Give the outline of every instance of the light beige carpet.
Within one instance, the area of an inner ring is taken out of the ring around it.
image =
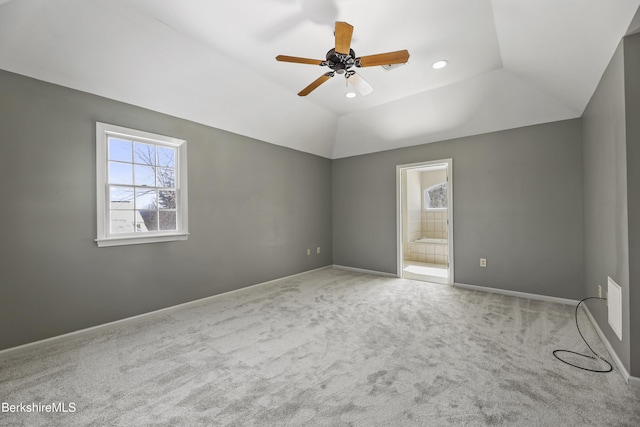
[[[218,426],[425,426],[498,425],[521,426],[640,426],[640,391],[625,384],[618,372],[597,375],[564,365],[552,356],[553,349],[586,350],[574,327],[573,307],[454,288],[408,280],[381,277],[332,269],[327,269],[222,296],[205,305],[188,308],[169,315],[41,349],[16,358],[0,360],[0,401],[15,405],[63,403],[75,405],[75,413],[0,412],[0,426]],[[596,351],[608,354],[581,313],[584,333]]]

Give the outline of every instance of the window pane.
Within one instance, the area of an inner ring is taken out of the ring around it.
[[[155,176],[155,167],[151,166],[143,165],[134,165],[135,179],[135,185],[144,186],[156,187]]]
[[[157,147],[157,157],[159,166],[171,167],[175,167],[175,149],[173,148],[161,147]]]
[[[158,168],[157,173],[158,187],[171,188],[175,188],[175,169],[163,168]]]
[[[160,230],[176,230],[176,211],[159,211],[159,226]]]
[[[115,160],[127,162],[132,162],[132,157],[133,153],[132,148],[132,142],[111,137],[109,137],[109,148],[108,146],[109,154],[109,160]]]
[[[120,187],[112,186],[110,189],[110,209],[125,210],[134,210],[134,192],[133,188],[129,187]]]
[[[133,184],[132,164],[113,162],[109,161],[109,183],[116,184]]]
[[[438,209],[447,208],[447,191],[446,182],[432,186],[425,191],[425,204],[428,209]]]
[[[135,142],[134,147],[134,163],[142,164],[147,165],[156,165],[155,149],[154,145]]]
[[[130,233],[134,232],[134,211],[112,210],[110,213],[110,225],[111,233]]]
[[[176,209],[176,191],[169,191],[159,190],[159,205],[160,209]]]
[[[158,212],[155,210],[140,210],[136,212],[136,232],[154,231],[158,231]]]
[[[157,209],[156,194],[156,189],[145,189],[135,188],[136,204],[136,210],[150,209],[154,210]]]

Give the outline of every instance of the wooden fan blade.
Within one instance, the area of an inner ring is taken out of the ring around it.
[[[316,65],[321,65],[323,61],[321,60],[297,57],[283,55],[279,55],[276,57],[276,61],[287,62]]]
[[[342,54],[349,54],[353,31],[354,27],[345,22],[336,22],[335,29],[335,51]]]
[[[297,94],[300,96],[306,96],[318,87],[323,83],[328,80],[332,77],[331,73],[328,73],[321,76],[301,91]]]
[[[367,67],[372,66],[387,65],[401,63],[406,63],[410,56],[408,50],[402,50],[398,51],[380,54],[365,56],[359,58],[359,67]]]

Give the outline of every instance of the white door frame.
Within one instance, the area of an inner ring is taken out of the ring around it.
[[[453,171],[452,166],[453,160],[449,158],[447,159],[400,165],[396,165],[396,194],[397,208],[396,212],[397,226],[397,277],[402,277],[403,265],[403,217],[402,208],[404,201],[402,198],[402,172],[405,170],[417,169],[429,166],[446,164],[448,184],[447,182],[448,212],[448,258],[449,262],[448,273],[448,284],[453,286],[454,280],[454,261],[453,238],[454,234],[453,211]]]

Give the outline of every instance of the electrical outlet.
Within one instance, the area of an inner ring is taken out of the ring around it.
[[[318,246],[316,252],[318,254],[320,254],[321,250],[320,246]]]
[[[602,289],[601,285],[598,285],[598,297],[601,298],[602,298]]]
[[[307,255],[310,255],[311,254],[311,250],[309,249],[307,249]]]
[[[481,258],[480,261],[480,267],[487,267],[487,260],[485,258]]]

